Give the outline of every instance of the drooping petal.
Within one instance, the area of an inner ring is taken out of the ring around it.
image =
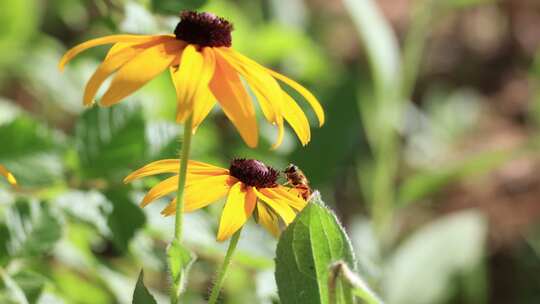
[[[221,48],[216,52],[230,63],[233,68],[244,77],[252,89],[254,94],[258,101],[264,116],[271,123],[277,125],[278,129],[278,135],[276,141],[271,148],[275,149],[281,145],[284,133],[283,122],[282,109],[284,105],[283,98],[285,94],[277,82],[266,70],[263,66],[243,55],[229,48]]]
[[[111,106],[131,94],[169,67],[174,60],[180,56],[184,43],[169,37],[166,41],[146,49],[137,56],[122,66],[115,75],[110,86],[101,99],[101,104],[105,106]]]
[[[212,92],[217,99],[225,114],[237,129],[248,146],[252,147],[256,147],[258,142],[258,133],[255,112],[251,99],[247,93],[239,77],[231,66],[225,60],[216,55],[216,71],[214,76],[210,83],[210,88]]]
[[[222,213],[218,230],[217,241],[223,241],[229,238],[244,225],[247,220],[251,215],[255,207],[256,201],[256,196],[252,187],[246,187],[240,182],[238,182],[232,186],[230,190]]]
[[[259,190],[255,189],[254,190],[258,198],[262,201],[276,213],[280,216],[287,225],[293,221],[296,215],[289,205],[281,200],[276,200],[274,195],[265,190],[269,190],[266,188],[264,188]]]
[[[180,60],[180,66],[172,71],[172,78],[176,89],[177,97],[177,121],[183,123],[192,112],[194,103],[206,97],[206,91],[209,83],[214,73],[215,65],[214,53],[211,48],[203,48],[202,52],[199,52],[194,45],[188,45],[184,50]]]
[[[16,185],[17,183],[17,182],[15,178],[11,172],[6,169],[3,165],[0,165],[0,175],[1,175],[6,178],[8,182],[12,185]]]
[[[216,99],[208,87],[201,90],[200,96],[193,106],[193,121],[192,128],[194,132],[210,112],[216,103]]]
[[[178,174],[179,171],[180,161],[179,159],[165,159],[150,163],[135,171],[130,174],[124,179],[124,183],[127,183],[139,178],[164,173],[174,173]],[[227,175],[229,170],[201,162],[190,160],[188,162],[188,174],[198,174],[211,176],[218,175]]]
[[[97,46],[106,44],[110,44],[120,42],[138,42],[142,43],[152,39],[156,36],[138,35],[111,35],[107,36],[98,38],[87,41],[76,46],[67,51],[61,59],[59,63],[58,68],[62,71],[67,63],[76,56],[80,53],[87,49]]]
[[[269,196],[277,200],[281,200],[286,204],[294,208],[295,210],[300,211],[307,205],[307,202],[302,198],[294,191],[295,189],[288,188],[280,185],[276,186],[278,187],[265,189],[265,193],[269,193]]]
[[[159,183],[150,189],[145,196],[140,204],[141,207],[144,207],[153,201],[165,196],[172,192],[177,191],[178,181],[178,175],[175,175],[164,180]]]
[[[324,110],[315,96],[311,92],[301,85],[295,81],[279,73],[269,69],[267,70],[270,74],[277,79],[285,83],[295,90],[301,95],[303,96],[313,109],[319,121],[319,126],[322,126],[324,124],[325,120]]]
[[[271,234],[277,238],[280,234],[279,221],[278,217],[273,214],[267,207],[264,203],[257,203],[257,210],[258,220],[260,224],[268,230]]]
[[[220,48],[215,52],[224,59],[239,73],[244,77],[252,89],[261,107],[263,114],[268,121],[272,123],[277,123],[281,114],[280,108],[282,91],[277,81],[266,72],[265,68],[254,61],[229,48]]]
[[[135,57],[147,48],[155,45],[163,41],[163,39],[159,37],[143,43],[117,43],[113,46],[104,60],[87,83],[84,94],[83,101],[84,105],[87,106],[91,105],[96,94],[99,88],[105,80],[108,77],[127,62]]]
[[[212,203],[227,195],[230,189],[238,180],[233,177],[225,175],[218,176],[213,176],[198,180],[197,182],[191,183],[186,187],[184,194],[184,212],[191,212],[207,206]],[[173,215],[176,209],[176,198],[171,201],[171,202],[161,213],[166,216]]]
[[[298,105],[294,99],[287,94],[284,94],[284,100],[283,115],[285,119],[291,126],[304,146],[310,141],[311,136],[309,122],[307,118],[302,110]]]

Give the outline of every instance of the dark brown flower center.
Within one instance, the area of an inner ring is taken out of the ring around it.
[[[205,47],[230,47],[232,44],[232,40],[231,33],[233,29],[233,25],[223,18],[207,12],[199,13],[191,11],[183,11],[180,16],[181,20],[176,27],[174,33],[177,39],[185,41],[191,44],[196,44]]]
[[[257,160],[249,159],[235,159],[231,162],[230,169],[230,175],[236,178],[245,184],[251,186],[258,188],[270,188],[277,187],[277,179],[279,175],[278,171],[272,168]]]

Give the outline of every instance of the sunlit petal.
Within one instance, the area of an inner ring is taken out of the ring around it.
[[[147,48],[155,45],[163,40],[158,38],[144,43],[117,43],[112,47],[107,56],[94,73],[88,82],[85,89],[83,101],[85,106],[89,106],[93,103],[93,99],[99,88],[104,81],[108,77],[127,62],[135,57]]]
[[[145,42],[156,38],[154,36],[138,35],[111,35],[90,40],[80,44],[72,48],[66,52],[60,61],[58,66],[60,70],[63,70],[64,66],[72,59],[80,53],[90,48],[97,46],[106,44],[110,44],[120,42]]]
[[[180,162],[178,159],[165,159],[150,163],[135,171],[128,175],[124,180],[125,184],[136,179],[148,176],[164,173],[173,173],[178,174],[179,170]],[[208,176],[228,174],[228,170],[201,162],[190,160],[188,162],[188,173],[193,174],[208,175]]]
[[[223,59],[219,56],[216,56],[216,71],[214,76],[210,83],[210,88],[214,95],[216,97],[224,112],[229,119],[238,130],[240,134],[248,146],[252,147],[256,147],[258,142],[258,133],[255,112],[251,99],[247,93],[239,77],[231,66]]]
[[[184,194],[184,212],[189,212],[197,210],[206,206],[226,196],[231,186],[237,182],[236,178],[226,175],[221,175],[219,176],[207,177],[189,184],[186,188]],[[174,214],[176,209],[176,197],[161,213],[166,216]]]
[[[202,122],[207,116],[215,105],[216,103],[216,99],[208,87],[200,90],[199,97],[193,106],[193,130],[195,131]]]
[[[322,126],[324,124],[325,120],[324,110],[315,96],[311,92],[301,85],[295,81],[277,72],[267,69],[270,74],[277,79],[285,83],[295,90],[301,95],[303,96],[313,109],[319,121],[319,126]]]
[[[244,77],[252,89],[261,107],[263,114],[268,121],[272,123],[276,123],[281,115],[280,114],[281,95],[283,92],[275,79],[267,73],[265,68],[254,61],[229,48],[220,48],[215,51],[222,57],[239,73]]]
[[[131,60],[123,65],[118,71],[114,77],[112,83],[101,99],[101,104],[105,106],[110,106],[118,102],[132,93],[154,78],[169,66],[180,54],[184,44],[173,38],[169,38],[166,42],[161,43],[147,49]]]
[[[271,193],[271,197],[277,200],[281,200],[288,205],[294,208],[295,210],[300,211],[307,205],[306,201],[298,195],[298,193],[294,191],[296,189],[289,188],[279,185],[274,188],[270,188],[266,189],[267,193]]]
[[[240,181],[231,187],[222,214],[218,230],[217,241],[223,241],[229,238],[244,225],[247,220],[251,215],[255,207],[256,201],[256,197],[254,193],[254,189],[251,187],[245,187]]]
[[[144,207],[150,203],[164,196],[168,195],[168,194],[177,190],[178,182],[178,175],[175,175],[164,180],[159,183],[153,187],[148,191],[140,205],[142,207]]]
[[[293,221],[295,217],[295,213],[288,204],[281,200],[276,200],[274,193],[269,193],[266,188],[264,188],[259,190],[255,189],[254,190],[258,198],[262,201],[276,213],[280,216],[287,225]]]
[[[177,95],[177,121],[183,123],[192,112],[194,103],[200,99],[207,97],[205,94],[208,87],[208,84],[214,73],[215,65],[214,53],[211,48],[204,48],[200,53],[194,45],[188,45],[184,50],[180,62],[179,68],[173,68],[172,77],[175,87]]]
[[[265,68],[247,57],[229,48],[220,48],[217,52],[227,60],[236,71],[244,77],[252,89],[258,101],[264,116],[271,123],[277,125],[278,129],[278,136],[275,143],[272,145],[272,149],[276,149],[282,142],[284,133],[282,112],[283,110],[283,96],[285,94],[275,79],[267,72]]]
[[[283,115],[285,119],[291,126],[304,146],[310,141],[311,136],[309,122],[307,118],[301,108],[297,104],[288,94],[284,94],[284,99],[285,105],[283,108]]]

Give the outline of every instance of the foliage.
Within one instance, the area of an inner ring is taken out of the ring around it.
[[[409,1],[410,7],[385,6],[383,1],[368,0],[320,1],[100,0],[0,1],[0,163],[14,173],[20,185],[12,188],[0,178],[0,303],[167,303],[168,293],[182,290],[185,303],[206,303],[215,270],[222,261],[226,246],[215,241],[220,203],[185,216],[185,243],[170,243],[174,219],[158,214],[170,197],[143,208],[138,207],[144,191],[158,182],[150,178],[127,185],[121,182],[129,172],[152,160],[177,157],[183,127],[175,123],[175,92],[168,75],[159,76],[119,106],[83,108],[81,101],[84,84],[108,49],[102,46],[83,53],[60,75],[56,66],[65,49],[87,39],[118,33],[171,33],[181,9],[207,10],[231,19],[235,26],[234,47],[246,55],[301,82],[322,101],[328,120],[324,128],[313,128],[310,145],[301,148],[286,127],[283,146],[276,150],[268,149],[277,134],[260,118],[261,148],[248,150],[221,111],[213,110],[194,135],[192,158],[226,167],[232,157],[260,158],[280,170],[291,162],[299,165],[325,200],[317,195],[276,241],[252,221],[244,228],[219,300],[226,303],[462,303],[537,302],[539,238],[537,207],[540,110],[540,52],[534,35],[533,23],[535,9],[501,6],[489,0]],[[495,285],[509,277],[517,278],[503,285]]]

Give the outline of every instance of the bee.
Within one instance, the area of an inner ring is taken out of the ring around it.
[[[291,164],[283,171],[287,179],[286,185],[291,185],[297,190],[304,200],[308,200],[311,195],[312,191],[309,185],[309,182],[304,173],[294,164]]]

